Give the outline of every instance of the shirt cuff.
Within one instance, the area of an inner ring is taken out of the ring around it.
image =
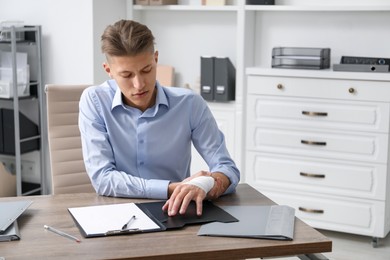
[[[236,174],[233,173],[226,168],[222,167],[214,169],[213,168],[212,172],[220,172],[226,175],[229,179],[231,183],[227,189],[223,194],[229,194],[235,192],[235,190],[239,182],[239,179]]]
[[[148,183],[147,198],[154,199],[167,199],[168,197],[168,186],[170,182],[171,181],[166,180],[162,180],[152,179],[147,181],[149,182]]]

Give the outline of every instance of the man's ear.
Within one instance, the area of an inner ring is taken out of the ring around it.
[[[103,65],[103,67],[106,72],[109,76],[111,79],[112,77],[110,67],[108,63],[104,62]]]
[[[157,62],[158,64],[158,51],[155,51],[154,56],[156,64]]]

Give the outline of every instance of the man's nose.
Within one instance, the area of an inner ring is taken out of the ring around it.
[[[134,77],[134,79],[133,84],[134,88],[138,89],[142,89],[145,85],[144,78],[142,76],[138,75]]]

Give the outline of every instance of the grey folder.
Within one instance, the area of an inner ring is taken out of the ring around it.
[[[238,237],[258,238],[278,240],[292,240],[294,233],[295,213],[295,209],[288,206],[280,205],[274,205],[270,206],[219,206],[224,210],[239,220],[239,222],[227,223],[211,223],[202,225],[197,235],[217,236]]]
[[[215,57],[202,56],[201,59],[201,77],[200,81],[201,85],[201,95],[205,100],[209,100],[210,101],[214,100],[214,65]]]
[[[0,234],[0,242],[9,241],[20,240],[20,235],[18,226],[17,221],[16,221],[12,223],[4,233]]]
[[[3,234],[12,223],[14,223],[19,216],[32,204],[32,201],[13,201],[11,202],[0,202],[0,234]]]

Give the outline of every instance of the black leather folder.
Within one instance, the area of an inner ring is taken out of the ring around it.
[[[196,205],[194,201],[190,203],[187,209],[186,214],[182,215],[178,215],[171,217],[165,212],[161,210],[165,202],[161,201],[157,202],[143,203],[137,205],[145,211],[149,211],[158,221],[162,223],[166,230],[173,229],[181,228],[186,225],[197,224],[201,224],[213,222],[220,222],[225,223],[238,221],[237,219],[219,207],[208,201],[203,201],[203,212],[201,216],[196,215]]]

